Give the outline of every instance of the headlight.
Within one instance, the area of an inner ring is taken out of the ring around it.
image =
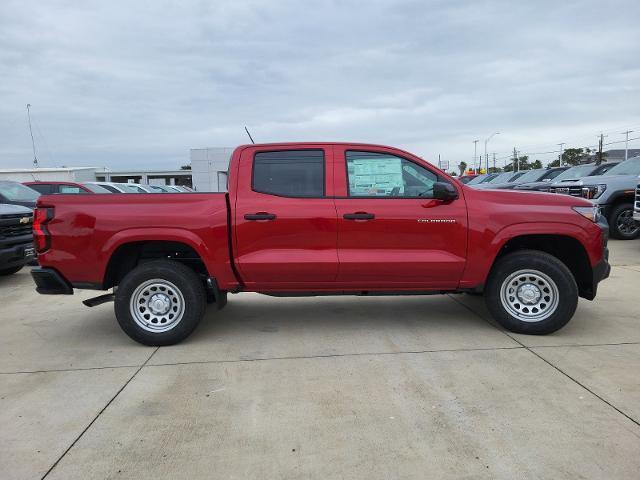
[[[600,213],[600,209],[598,205],[591,206],[576,206],[571,208],[575,211],[581,215],[595,223],[599,222]]]
[[[606,188],[606,184],[600,184],[596,185],[586,186],[582,187],[582,197],[589,199],[595,199],[601,196],[605,192]]]

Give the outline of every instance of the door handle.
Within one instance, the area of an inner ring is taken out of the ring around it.
[[[257,212],[259,213],[251,214],[245,214],[244,217],[247,220],[255,221],[262,220],[272,220],[276,219],[276,215],[274,214],[263,212]]]
[[[371,220],[375,218],[375,215],[370,213],[364,212],[357,212],[353,213],[348,213],[343,215],[343,218],[349,220]]]

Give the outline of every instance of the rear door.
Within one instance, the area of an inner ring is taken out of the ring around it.
[[[239,271],[247,285],[257,289],[302,288],[308,283],[333,282],[337,274],[337,216],[332,196],[333,186],[332,149],[324,145],[305,145],[304,148],[287,147],[248,147],[241,155],[238,170],[234,212],[235,250]]]
[[[437,181],[448,181],[445,176],[429,168],[423,160],[410,156],[401,156],[394,149],[336,146],[335,152],[336,207],[338,218],[338,254],[340,265],[337,281],[376,289],[411,288],[457,288],[465,265],[467,237],[467,210],[461,189],[454,185],[459,191],[459,199],[445,202],[433,199],[433,184]]]

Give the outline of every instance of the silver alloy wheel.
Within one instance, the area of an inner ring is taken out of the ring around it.
[[[554,313],[559,303],[559,290],[554,281],[547,275],[537,270],[523,269],[513,273],[506,278],[501,285],[500,294],[501,303],[508,313],[519,320],[526,322],[538,322],[546,319]]]
[[[137,324],[146,331],[154,333],[161,333],[172,329],[180,322],[184,314],[185,302],[181,291],[172,283],[164,279],[151,279],[140,284],[133,293],[130,299],[130,313]]]
[[[633,218],[633,211],[630,207],[630,209],[622,211],[618,216],[616,220],[616,224],[618,231],[625,235],[634,235],[638,230],[640,228]]]

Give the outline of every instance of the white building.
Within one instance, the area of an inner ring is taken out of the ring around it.
[[[227,173],[230,160],[234,148],[218,147],[212,147],[208,148],[190,149],[191,170],[193,186],[196,191],[203,192],[209,191],[216,192],[227,191]]]
[[[19,182],[36,181],[59,181],[82,182],[95,181],[96,177],[95,173],[98,169],[95,167],[58,167],[54,168],[38,168],[16,169],[0,169],[0,179],[5,180],[11,180]]]
[[[13,169],[0,169],[0,180],[11,180],[19,182],[38,181],[89,182],[97,181],[120,182],[126,183],[130,182],[157,185],[182,185],[191,186],[192,182],[191,170],[137,170],[115,171],[102,167],[60,167],[52,168],[37,168]]]

